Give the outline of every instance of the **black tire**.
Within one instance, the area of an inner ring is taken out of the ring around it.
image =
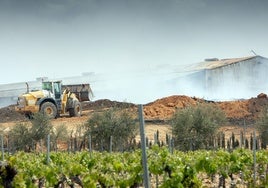
[[[69,110],[69,115],[72,117],[78,117],[82,115],[82,107],[80,102],[78,101],[74,101],[74,105],[72,109],[71,107]]]
[[[57,109],[55,105],[51,102],[46,102],[42,104],[40,110],[40,112],[46,115],[50,118],[52,119],[56,118],[57,114]]]

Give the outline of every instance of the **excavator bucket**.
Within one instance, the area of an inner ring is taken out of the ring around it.
[[[74,93],[79,100],[80,102],[87,101],[91,101],[91,100],[93,97],[94,96],[90,86],[89,84],[76,84],[74,85],[62,85],[62,91],[64,91],[67,87],[70,91],[70,92]]]

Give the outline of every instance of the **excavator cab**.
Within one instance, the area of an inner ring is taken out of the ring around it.
[[[52,92],[52,82],[42,82],[42,89],[45,90]]]
[[[58,99],[61,99],[62,92],[61,88],[62,86],[61,81],[56,81],[58,82],[54,82],[53,85],[53,89],[56,101]]]
[[[53,81],[55,82],[49,81],[44,81],[46,82],[42,82],[42,89],[50,92],[53,94],[56,100],[61,98],[61,96],[62,88],[61,90],[62,85],[61,81]]]
[[[61,110],[62,103],[61,99],[62,93],[61,94],[62,90],[61,88],[62,86],[62,82],[60,81],[46,81],[42,82],[42,89],[48,91],[49,91],[49,96],[53,98],[54,98],[54,99],[56,103],[57,108],[60,110]]]

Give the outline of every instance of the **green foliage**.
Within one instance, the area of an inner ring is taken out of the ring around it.
[[[10,131],[9,134],[9,138],[11,143],[9,144],[15,147],[14,149],[17,150],[21,150],[25,151],[29,150],[31,143],[31,139],[29,135],[30,135],[30,128],[25,125],[26,124],[18,123],[20,124],[16,124]]]
[[[181,150],[185,151],[187,150],[208,149],[212,144],[213,139],[216,135],[218,128],[225,120],[225,116],[223,112],[218,108],[212,104],[198,104],[197,106],[185,108],[177,111],[173,116],[171,120],[172,129],[172,133],[175,139],[175,145]]]
[[[50,134],[52,127],[50,120],[47,116],[41,113],[36,113],[31,121],[31,125],[29,126],[28,126],[24,124],[17,124],[10,130],[9,134],[11,145],[15,147],[14,150],[18,150],[29,151],[34,150],[35,144],[41,140],[46,138],[47,135]]]
[[[50,139],[52,143],[52,147],[56,150],[57,150],[57,142],[58,140],[65,141],[68,139],[68,134],[67,127],[63,124],[62,124],[58,126],[55,126],[52,128],[51,135]]]
[[[52,128],[51,122],[50,118],[46,115],[42,113],[38,113],[34,114],[32,121],[31,119],[32,126],[30,130],[31,138],[36,142],[40,141],[42,139],[46,138],[46,137],[50,132]]]
[[[119,187],[142,187],[142,177],[143,171],[141,159],[141,151],[137,150],[133,152],[114,153],[102,152],[93,152],[90,156],[89,152],[66,153],[64,152],[52,152],[50,155],[51,161],[49,165],[46,164],[46,155],[42,153],[29,153],[19,152],[14,155],[10,155],[5,159],[10,168],[16,170],[16,175],[12,182],[13,187],[37,187],[43,185],[38,187]],[[243,149],[235,150],[231,152],[221,150],[217,151],[205,151],[201,150],[186,152],[175,151],[172,155],[167,148],[155,146],[148,150],[148,166],[152,188],[158,176],[158,187],[203,187],[204,179],[207,183],[208,178],[217,175],[223,176],[227,179],[233,177],[237,178],[235,182],[237,187],[253,187],[253,158],[252,151]],[[265,187],[267,184],[267,179],[262,177],[266,172],[268,160],[268,153],[264,150],[259,150],[256,154],[256,171],[257,177],[255,187]],[[6,178],[5,174],[0,174],[0,181]]]
[[[101,113],[96,113],[89,119],[85,125],[87,131],[87,135],[91,135],[93,147],[98,150],[109,150],[111,137],[112,137],[113,150],[123,150],[130,145],[133,141],[136,135],[138,127],[137,122],[133,117],[130,112],[127,111],[127,109],[123,110],[119,110],[115,108],[113,108]]]
[[[268,107],[267,107],[263,109],[261,117],[258,119],[257,124],[257,129],[259,133],[260,138],[262,143],[262,147],[265,148],[267,147],[268,143]]]
[[[58,126],[52,128],[51,135],[51,140],[59,140],[57,139],[66,140],[68,137],[68,133],[66,125],[62,124]]]

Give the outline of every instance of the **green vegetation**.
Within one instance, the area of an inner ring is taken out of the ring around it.
[[[262,116],[258,119],[257,124],[257,131],[258,129],[260,139],[262,144],[262,148],[266,148],[268,144],[268,107],[264,108],[262,112]]]
[[[171,120],[172,130],[172,134],[174,138],[175,146],[179,149],[183,151],[191,150],[204,149],[208,149],[213,146],[213,142],[220,124],[221,126],[225,120],[225,115],[220,109],[213,105],[209,104],[200,104],[196,106],[191,106],[177,111],[173,116]]]
[[[31,141],[32,143],[30,136],[29,138],[30,132],[29,127],[28,127],[24,124],[20,123],[18,124],[17,124],[10,130],[9,135],[9,144],[13,146],[15,146],[14,150],[27,151],[29,151],[31,147]]]
[[[141,151],[138,149],[130,152],[126,152],[134,142],[138,127],[136,120],[127,109],[113,108],[102,113],[94,113],[88,120],[85,125],[79,127],[81,132],[80,138],[83,137],[84,144],[87,136],[91,135],[93,152],[51,152],[49,163],[47,163],[47,155],[41,152],[30,153],[18,152],[13,155],[5,155],[6,162],[0,164],[0,185],[6,185],[15,187],[89,187],[127,187],[132,188],[142,186],[143,180],[143,171],[141,157]],[[151,184],[155,184],[159,187],[209,187],[211,182],[217,183],[219,187],[225,187],[228,179],[229,187],[235,187],[241,185],[245,187],[265,187],[268,183],[267,167],[268,161],[268,150],[258,150],[256,154],[256,165],[253,164],[254,160],[252,151],[245,149],[240,149],[224,150],[200,150],[204,149],[211,149],[219,126],[226,120],[222,111],[210,104],[201,104],[195,107],[190,107],[177,111],[171,120],[172,132],[177,150],[170,151],[168,147],[159,147],[155,144],[147,150],[148,162]],[[36,144],[44,139],[50,133],[52,147],[57,151],[57,141],[65,139],[68,134],[65,126],[52,127],[49,118],[41,114],[36,114],[32,121],[32,125],[27,126],[19,123],[9,132],[10,144],[16,145],[17,149],[27,151],[34,151]],[[263,118],[258,122],[260,135],[264,135],[263,140],[267,130],[268,116],[265,112]],[[114,152],[109,152],[112,144],[113,151],[125,151],[120,153]],[[232,134],[232,143],[235,143],[235,138]]]
[[[36,113],[31,120],[31,125],[29,126],[26,125],[21,123],[15,125],[11,130],[9,133],[9,142],[14,146],[16,146],[15,149],[16,150],[31,151],[35,150],[36,144],[42,140],[44,140],[50,132],[52,128],[52,126],[49,117],[41,113]]]
[[[113,108],[101,113],[96,113],[89,119],[85,125],[86,129],[86,135],[91,135],[92,140],[94,140],[93,144],[93,148],[100,151],[109,151],[112,138],[112,144],[113,150],[118,151],[122,151],[126,148],[129,148],[130,145],[133,144],[135,138],[137,134],[138,126],[137,121],[133,117],[127,110],[128,109],[123,110],[121,109]]]
[[[28,152],[35,151],[38,143],[42,148],[44,146],[47,139],[47,137],[50,133],[50,137],[51,145],[53,150],[57,151],[57,144],[59,140],[62,141],[66,141],[67,139],[68,134],[66,126],[64,125],[55,126],[53,127],[51,123],[51,119],[47,116],[42,113],[37,113],[35,114],[34,114],[31,120],[31,124],[29,125],[21,123],[16,124],[9,132],[8,135],[8,139],[9,147],[11,148],[11,152],[20,151],[24,151]]]
[[[35,115],[34,113],[33,119],[31,121],[32,125],[30,129],[30,136],[33,141],[37,143],[38,142],[43,139],[45,139],[50,132],[52,128],[52,126],[50,118],[46,115],[42,113],[36,113]]]
[[[78,187],[136,187],[142,185],[142,180],[141,151],[137,150],[134,152],[112,153],[104,152],[94,152],[90,154],[89,152],[65,153],[64,152],[58,153],[52,152],[50,155],[50,162],[47,166],[46,159],[46,155],[42,153],[29,153],[19,152],[14,155],[5,157],[9,168],[15,169],[16,174],[12,182],[13,187],[59,187],[63,185],[71,187],[75,186]],[[246,187],[252,187],[255,181],[258,188],[267,184],[267,178],[266,169],[268,161],[268,152],[264,150],[258,151],[256,157],[257,164],[256,167],[256,180],[253,179],[253,158],[252,151],[248,150],[240,149],[230,152],[222,150],[216,151],[200,151],[185,152],[175,151],[172,155],[167,148],[154,146],[148,151],[148,165],[150,174],[151,184],[156,184],[160,187],[199,187],[204,186],[205,182],[203,180],[222,183],[218,179],[229,179],[229,184],[237,185],[242,185]],[[6,182],[7,178],[6,173],[8,169],[2,167],[0,171],[0,183]]]

